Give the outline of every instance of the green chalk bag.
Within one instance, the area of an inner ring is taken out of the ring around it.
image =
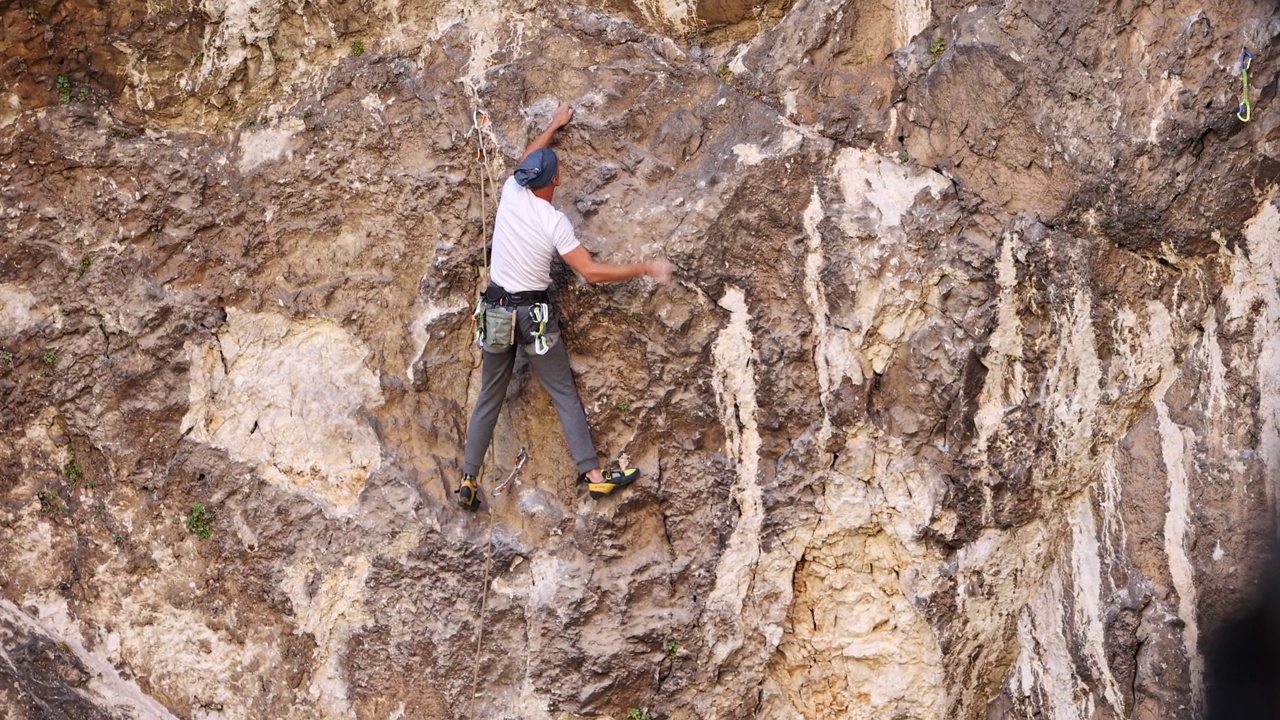
[[[483,323],[483,337],[480,345],[484,351],[492,353],[502,353],[509,349],[514,342],[515,316],[514,308],[489,304],[484,310]]]

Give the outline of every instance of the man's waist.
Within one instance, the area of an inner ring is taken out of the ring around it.
[[[491,283],[484,294],[484,298],[488,303],[510,306],[525,306],[550,302],[549,295],[546,290],[509,292],[501,286]]]

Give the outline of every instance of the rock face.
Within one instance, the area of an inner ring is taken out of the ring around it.
[[[1204,659],[1213,633],[1250,599],[1276,517],[1275,475],[1280,469],[1280,116],[1275,111],[1280,10],[1268,3],[833,2],[289,2],[250,0],[111,4],[44,0],[0,12],[0,706],[9,717],[358,718],[1195,718],[1205,707]],[[603,460],[642,467],[641,483],[597,503],[580,490],[550,401],[524,366],[517,370],[483,483],[491,488],[523,445],[532,456],[517,485],[473,516],[453,504],[468,413],[478,388],[469,312],[483,281],[496,189],[560,100],[577,110],[558,140],[563,181],[555,197],[597,259],[621,263],[664,254],[679,268],[671,285],[589,286],[562,268],[555,292],[579,387]],[[1251,123],[1237,120],[1241,47],[1251,51]]]

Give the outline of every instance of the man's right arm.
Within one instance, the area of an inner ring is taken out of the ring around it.
[[[572,118],[574,111],[568,103],[563,103],[554,111],[551,122],[548,127],[529,144],[517,164],[522,161],[529,155],[539,149],[547,148],[556,131],[568,123]]]

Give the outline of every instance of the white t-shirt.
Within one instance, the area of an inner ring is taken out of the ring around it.
[[[491,280],[509,292],[545,291],[551,285],[550,266],[555,254],[564,255],[580,246],[572,227],[564,214],[510,177],[504,184],[496,215],[493,237]]]

